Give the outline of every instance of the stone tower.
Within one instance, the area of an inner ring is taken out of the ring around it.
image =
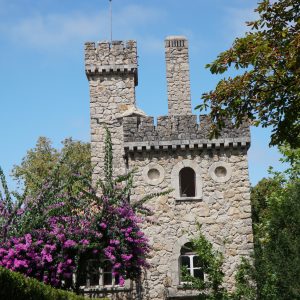
[[[104,126],[108,127],[112,135],[114,162],[114,168],[117,174],[123,174],[125,170],[124,157],[123,136],[122,121],[123,113],[135,107],[135,87],[138,83],[137,68],[137,50],[135,41],[129,41],[126,43],[119,41],[115,41],[111,43],[105,41],[97,44],[93,43],[85,43],[85,68],[90,88],[90,105],[91,127],[91,140],[92,162],[95,166],[93,177],[94,181],[103,176],[102,172],[104,160],[104,154],[103,150],[104,144]]]
[[[180,276],[181,262],[189,260],[191,275],[201,273],[201,269],[193,260],[194,255],[183,251],[191,238],[197,236],[197,222],[202,225],[201,230],[213,244],[215,248],[224,254],[224,262],[225,280],[228,287],[232,287],[234,283],[234,273],[241,256],[248,256],[253,248],[250,197],[250,188],[248,174],[247,151],[250,145],[250,133],[248,124],[243,124],[238,130],[229,121],[218,139],[209,139],[210,119],[206,116],[201,116],[198,124],[196,115],[192,115],[191,110],[188,47],[187,38],[179,36],[166,37],[165,44],[168,93],[168,115],[159,117],[155,127],[153,117],[147,116],[135,106],[135,87],[137,83],[137,55],[135,42],[130,41],[126,44],[121,42],[101,43],[96,47],[94,43],[86,43],[86,71],[90,86],[91,102],[92,160],[96,166],[94,178],[101,176],[103,153],[103,125],[108,126],[112,130],[115,165],[115,172],[122,173],[128,169],[136,168],[134,179],[136,188],[133,190],[132,201],[146,194],[173,188],[175,192],[149,201],[148,205],[154,211],[153,222],[143,224],[145,233],[149,237],[152,250],[149,260],[151,266],[144,276],[142,299],[160,300],[165,299],[192,299],[193,292],[183,290]],[[113,294],[113,299],[136,299],[129,284],[125,289]]]

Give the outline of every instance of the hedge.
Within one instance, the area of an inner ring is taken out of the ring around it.
[[[77,295],[71,292],[66,291],[53,288],[35,279],[26,277],[19,273],[13,272],[2,267],[0,267],[0,299],[26,300],[86,300],[86,298]]]

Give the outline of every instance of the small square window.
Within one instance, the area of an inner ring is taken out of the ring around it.
[[[119,285],[119,275],[114,276],[112,273],[112,268],[109,261],[101,262],[95,259],[88,259],[83,266],[81,274],[79,274],[78,279],[78,283],[82,288],[95,287],[113,287]]]

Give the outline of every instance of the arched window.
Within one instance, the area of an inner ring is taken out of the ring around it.
[[[179,175],[180,195],[180,197],[195,197],[196,185],[196,176],[195,172],[192,168],[188,167],[185,167],[180,170]]]
[[[192,243],[187,243],[181,248],[180,255],[180,269],[181,271],[183,267],[185,267],[189,275],[204,280],[203,264],[199,256],[197,256],[192,247]],[[183,281],[181,278],[181,283],[183,283]]]
[[[178,162],[173,168],[171,174],[171,184],[174,189],[175,200],[181,201],[202,200],[202,179],[201,170],[200,166],[197,161],[189,159],[185,159]]]

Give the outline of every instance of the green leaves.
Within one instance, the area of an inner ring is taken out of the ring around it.
[[[70,138],[66,139],[62,142],[63,146],[61,150],[58,150],[53,147],[50,140],[44,137],[40,137],[37,142],[35,148],[29,150],[20,165],[14,167],[13,172],[13,177],[19,181],[22,185],[26,187],[29,195],[36,196],[39,192],[43,184],[50,178],[55,178],[56,184],[64,185],[69,187],[69,192],[71,187],[74,192],[79,190],[80,184],[78,180],[74,180],[74,176],[81,176],[90,179],[92,171],[90,153],[90,145],[79,141],[75,141]]]
[[[82,300],[87,299],[82,296],[75,295],[74,293],[53,288],[48,285],[42,283],[35,279],[29,278],[19,273],[8,270],[0,267],[0,284],[1,288],[0,293],[0,299],[7,299],[26,300],[30,299],[49,300]],[[95,300],[106,300],[103,298],[95,298]]]
[[[197,238],[192,239],[192,249],[194,253],[198,256],[202,263],[202,268],[206,277],[203,281],[201,278],[196,278],[190,275],[189,274],[186,269],[182,270],[183,281],[186,282],[184,286],[187,288],[191,288],[197,290],[201,292],[198,297],[202,299],[222,300],[229,299],[229,295],[222,285],[224,278],[224,274],[222,269],[223,261],[223,254],[213,249],[213,245],[205,237],[200,231],[202,226],[199,223],[199,234]]]
[[[204,111],[209,105],[210,115],[215,125],[212,129],[212,136],[217,136],[224,126],[220,120],[224,116],[237,121],[238,126],[246,117],[253,121],[253,125],[260,125],[272,128],[271,145],[281,145],[287,142],[293,148],[300,147],[300,32],[300,2],[296,0],[283,0],[272,2],[265,0],[258,4],[256,11],[260,14],[258,20],[247,23],[251,30],[243,37],[235,39],[231,48],[219,54],[216,60],[206,66],[214,74],[223,74],[233,66],[236,70],[245,69],[244,73],[231,78],[225,78],[221,80],[214,90],[202,95],[203,103],[196,108]]]
[[[299,169],[299,149],[293,149],[288,146],[282,146],[281,151],[286,157],[282,160],[290,164],[290,166],[285,172],[275,172],[271,170],[272,178],[263,179],[252,189],[251,194],[252,214],[254,237],[254,268],[248,268],[248,272],[238,272],[240,283],[240,292],[249,290],[249,283],[251,286],[251,281],[256,283],[257,289],[257,299],[299,299],[300,289],[299,281],[300,271],[300,241],[299,237],[300,227],[300,192]],[[242,274],[248,277],[248,281],[241,278]]]

